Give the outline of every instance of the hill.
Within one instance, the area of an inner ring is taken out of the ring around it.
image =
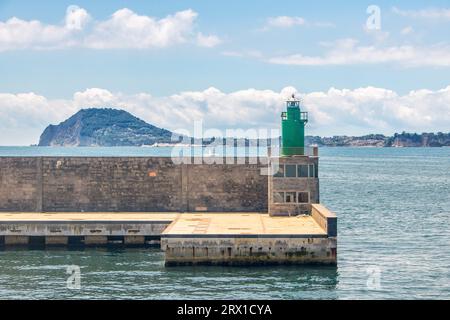
[[[40,138],[39,146],[134,146],[151,145],[155,143],[167,143],[171,141],[172,132],[153,126],[123,110],[107,108],[92,108],[81,110],[65,121],[57,125],[50,125],[45,129]]]

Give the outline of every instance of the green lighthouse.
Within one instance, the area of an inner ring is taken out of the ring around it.
[[[292,97],[286,101],[287,111],[281,113],[282,125],[282,141],[281,156],[305,155],[304,141],[305,133],[305,125],[308,121],[308,117],[307,112],[302,112],[300,109],[301,100],[296,99],[294,94],[292,94]]]

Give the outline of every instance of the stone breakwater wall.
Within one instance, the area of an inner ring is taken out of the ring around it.
[[[115,212],[189,212],[198,211],[221,212],[268,212],[268,177],[260,173],[267,167],[254,159],[236,159],[233,164],[176,164],[168,157],[0,157],[0,211],[49,212]]]
[[[336,238],[329,238],[325,236],[313,236],[307,235],[297,236],[291,236],[257,235],[252,237],[223,235],[223,237],[211,236],[203,238],[187,237],[162,237],[161,243],[161,247],[165,252],[165,266],[194,265],[244,265],[303,264],[326,264],[335,265],[337,260],[337,254],[336,249],[337,243]]]

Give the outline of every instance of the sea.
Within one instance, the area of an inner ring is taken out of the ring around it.
[[[320,164],[319,169],[321,202],[338,215],[338,262],[336,267],[316,266],[230,267],[164,267],[164,255],[158,248],[48,249],[0,249],[0,299],[302,299],[450,299],[450,148],[319,148]],[[171,147],[62,148],[52,147],[0,147],[0,156],[171,156]],[[77,270],[79,282],[74,287],[73,270]]]

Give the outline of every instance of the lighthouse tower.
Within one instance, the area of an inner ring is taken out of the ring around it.
[[[318,154],[317,146],[307,150],[305,146],[305,126],[308,120],[307,112],[301,112],[301,100],[293,96],[285,102],[287,110],[281,114],[282,138],[282,144],[279,156],[270,156],[269,160],[271,169],[268,185],[268,209],[270,216],[285,216],[306,215],[311,214],[312,204],[319,204]]]
[[[282,124],[282,141],[281,156],[305,155],[305,126],[308,121],[308,116],[307,112],[302,112],[300,108],[301,104],[301,100],[296,98],[292,93],[292,97],[286,101],[287,110],[281,114]]]

